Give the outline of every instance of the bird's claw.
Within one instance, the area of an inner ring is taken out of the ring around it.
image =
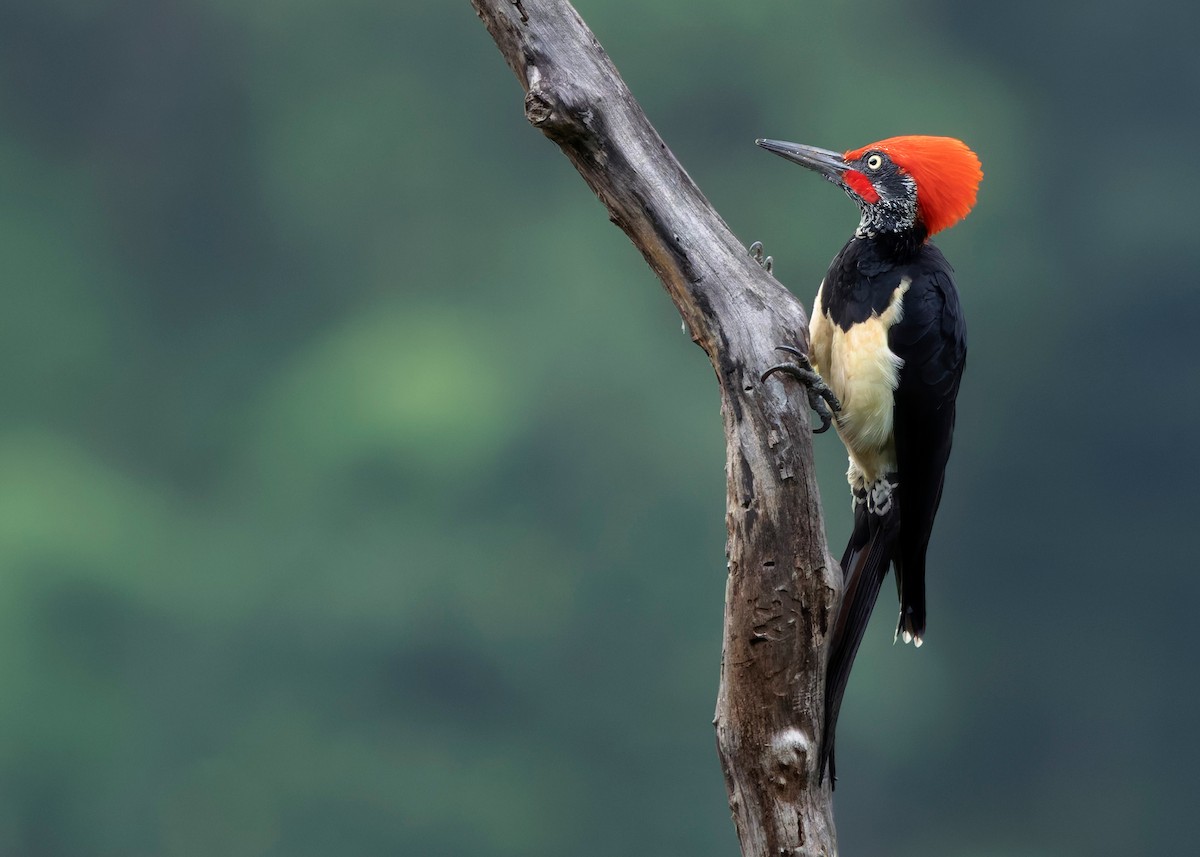
[[[747,248],[752,259],[769,273],[773,273],[773,256],[764,256],[764,250],[762,242],[756,240]]]
[[[827,431],[833,421],[833,413],[841,411],[841,403],[819,374],[813,369],[805,354],[792,346],[777,346],[776,350],[782,351],[792,355],[796,361],[777,364],[770,367],[761,375],[760,382],[765,382],[767,378],[776,373],[786,374],[800,381],[805,386],[809,404],[812,409],[821,419],[821,425],[813,430],[814,435]],[[753,255],[753,244],[751,250]]]

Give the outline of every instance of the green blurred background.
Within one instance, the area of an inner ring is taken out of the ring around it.
[[[734,855],[737,849],[712,736],[724,585],[723,446],[713,374],[648,268],[554,147],[523,120],[520,90],[466,1],[3,0],[0,4],[0,355],[0,855],[455,855]],[[842,719],[836,811],[843,854],[919,857],[1086,857],[1194,853],[1199,747],[1192,619],[1200,589],[1192,548],[1200,447],[1196,209],[1200,6],[1179,2],[1081,4],[751,0],[579,0],[578,6],[675,152],[740,238],[765,241],[781,279],[806,301],[857,217],[838,191],[752,146],[763,135],[843,149],[902,132],[962,136],[980,153],[987,173],[975,214],[938,240],[956,267],[972,334],[955,454],[930,564],[930,634],[922,651],[893,646],[889,589],[860,656]],[[841,446],[830,436],[817,445],[832,542],[844,540],[849,518]]]

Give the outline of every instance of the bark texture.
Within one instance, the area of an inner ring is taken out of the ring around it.
[[[786,343],[807,350],[807,321],[802,305],[751,258],[673,156],[641,110],[591,31],[566,0],[471,0],[524,90],[526,119],[557,143],[664,284],[695,340],[709,356],[719,383],[727,453],[728,575],[721,674],[715,721],[718,749],[744,857],[837,854],[829,781],[818,777],[818,743],[821,733],[827,637],[840,593],[840,575],[827,552],[820,502],[812,466],[809,413],[803,389],[775,377],[760,385],[759,375],[780,357],[773,346]]]

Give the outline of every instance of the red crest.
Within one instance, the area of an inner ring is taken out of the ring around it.
[[[979,159],[961,140],[947,137],[909,135],[885,139],[865,147],[844,153],[847,161],[856,160],[871,150],[885,152],[899,168],[914,179],[917,189],[917,202],[919,214],[930,236],[953,225],[967,215],[975,204],[978,187],[983,176]]]

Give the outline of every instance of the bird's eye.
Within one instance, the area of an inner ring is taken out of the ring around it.
[[[871,154],[866,160],[866,166],[871,170],[877,170],[883,165],[883,158],[878,154]]]

